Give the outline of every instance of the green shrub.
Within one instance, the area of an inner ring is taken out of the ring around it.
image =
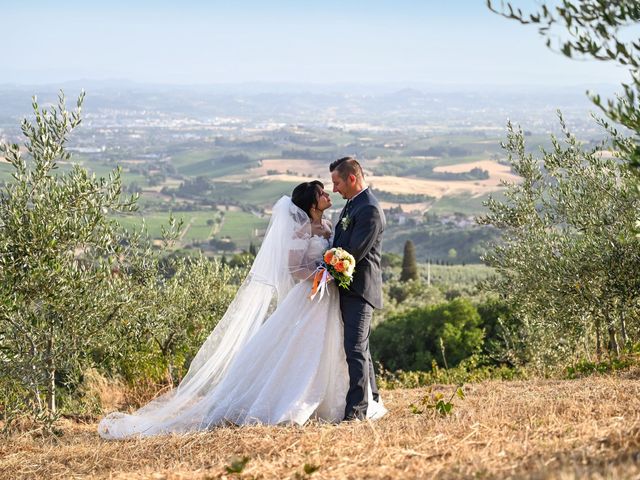
[[[525,370],[505,365],[486,365],[486,359],[473,355],[455,367],[447,369],[441,368],[434,362],[430,371],[411,371],[397,370],[392,372],[385,370],[381,365],[378,369],[377,381],[379,388],[385,389],[408,388],[418,388],[438,384],[456,384],[475,383],[490,380],[507,380],[526,379],[528,374]]]
[[[449,302],[437,305],[418,308],[392,316],[375,328],[371,335],[371,346],[373,357],[389,370],[428,370],[434,361],[442,365],[454,366],[464,359],[479,351],[483,342],[483,332],[480,327],[481,319],[475,307],[466,299],[458,298]]]

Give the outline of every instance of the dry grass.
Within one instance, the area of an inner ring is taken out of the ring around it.
[[[262,159],[261,166],[248,170],[249,177],[260,176],[265,176],[269,170],[274,170],[283,173],[289,170],[297,172],[298,174],[328,177],[329,165],[327,162],[302,159]]]
[[[94,424],[63,423],[63,436],[42,438],[26,433],[0,441],[0,478],[117,478],[148,479],[237,478],[545,478],[640,478],[640,386],[636,374],[623,377],[594,377],[571,381],[538,380],[517,382],[487,382],[466,386],[467,399],[455,401],[454,413],[449,418],[437,418],[430,414],[413,414],[408,406],[420,400],[426,393],[425,389],[385,391],[384,398],[391,413],[376,423],[365,422],[333,425],[310,424],[303,428],[283,427],[220,428],[212,431],[185,436],[171,436],[116,442],[103,441],[97,437]],[[229,475],[225,468],[237,456],[246,456],[250,459],[241,475]],[[317,466],[318,470],[310,475],[304,474],[304,464]],[[441,390],[452,391],[453,387],[443,386]]]
[[[437,172],[452,172],[456,173],[465,172],[477,167],[487,170],[491,176],[487,179],[479,180],[441,180],[391,176],[389,175],[377,176],[367,171],[367,180],[369,184],[380,190],[395,194],[419,194],[428,195],[439,199],[445,196],[469,195],[474,196],[484,195],[505,189],[501,181],[518,182],[520,178],[511,173],[509,167],[492,160],[484,160],[475,162],[440,166],[433,169]],[[310,174],[330,187],[331,181],[327,165],[316,161],[297,159],[267,159],[262,161],[262,165],[248,171],[252,180],[267,181],[297,182],[309,180],[309,178],[300,176]],[[232,181],[239,181],[246,180],[247,174],[225,176],[217,180]],[[414,204],[413,207],[404,211],[426,208],[426,204]],[[275,170],[281,173],[270,175],[266,175],[268,170]],[[297,174],[286,174],[287,169]],[[392,205],[397,207],[397,202]]]
[[[498,177],[493,177],[483,180],[431,180],[414,178],[391,176],[371,176],[367,177],[368,182],[377,189],[396,194],[422,194],[431,196],[439,199],[445,196],[467,195],[476,196],[483,195],[498,191],[505,190],[500,180],[505,179],[516,182],[517,178],[511,174],[511,178],[507,178],[505,174]]]
[[[469,195],[474,196],[484,195],[505,189],[500,180],[506,178],[506,174],[499,177],[491,177],[485,180],[433,180],[385,175],[379,176],[370,175],[366,177],[368,184],[376,189],[395,194],[421,194],[431,196],[438,199],[447,196]],[[266,181],[298,182],[309,180],[308,178],[285,174],[279,174],[260,177],[255,180]],[[331,180],[323,174],[317,178],[327,186],[331,186]],[[510,175],[509,181],[516,181],[517,177]]]
[[[475,168],[479,168],[488,171],[490,177],[494,177],[503,178],[509,181],[515,181],[518,177],[513,175],[511,172],[511,167],[508,165],[504,165],[493,160],[480,160],[482,161],[437,166],[432,170],[435,172],[444,172],[459,173],[468,172]]]
[[[399,207],[402,211],[406,213],[416,211],[423,212],[427,211],[432,202],[405,203],[379,201],[379,205],[386,210]]]

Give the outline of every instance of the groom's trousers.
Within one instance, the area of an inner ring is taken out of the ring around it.
[[[374,368],[369,348],[369,340],[373,307],[360,297],[343,294],[339,296],[344,328],[344,345],[348,367],[350,382],[346,400],[345,419],[357,418],[362,419],[366,418],[368,402],[368,390],[371,386],[372,398],[377,401],[379,397],[378,390],[375,378]]]

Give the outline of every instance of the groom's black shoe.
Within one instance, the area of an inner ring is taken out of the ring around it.
[[[344,417],[343,422],[357,422],[362,421],[365,419],[358,416],[354,413],[349,413],[351,414],[348,414]]]

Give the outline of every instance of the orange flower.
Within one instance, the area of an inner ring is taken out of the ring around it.
[[[334,266],[335,270],[340,273],[344,272],[345,268],[343,263],[342,261],[338,261]]]
[[[329,250],[326,253],[325,251],[324,260],[324,261],[326,264],[330,264],[333,257],[334,256],[333,251]]]

